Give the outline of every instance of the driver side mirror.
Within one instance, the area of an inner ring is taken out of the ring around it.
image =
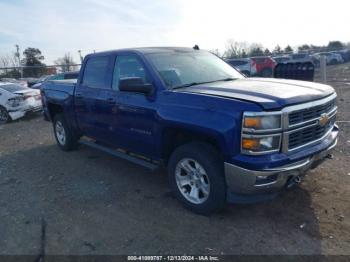
[[[119,84],[119,90],[122,91],[138,93],[144,93],[142,94],[148,95],[152,93],[154,89],[153,85],[148,83],[144,83],[143,79],[139,77],[127,77],[129,78],[120,79]]]

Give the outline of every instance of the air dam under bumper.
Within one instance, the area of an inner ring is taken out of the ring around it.
[[[338,142],[336,137],[329,146],[324,150],[309,157],[291,164],[269,169],[259,170],[250,170],[228,163],[224,162],[226,182],[228,189],[227,197],[229,202],[238,203],[243,203],[258,202],[273,198],[283,189],[294,183],[294,179],[298,180],[302,176],[310,169],[314,168],[324,161],[331,152]]]

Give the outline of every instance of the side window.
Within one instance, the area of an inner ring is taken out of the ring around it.
[[[83,79],[83,84],[89,87],[94,88],[107,88],[106,81],[108,66],[109,62],[109,58],[108,56],[104,56],[102,57],[93,57],[89,59],[88,60],[85,67]]]
[[[119,81],[124,78],[135,77],[139,77],[143,79],[144,83],[149,83],[150,81],[145,69],[141,62],[135,56],[129,55],[125,56],[124,55],[120,56],[117,56],[115,63],[113,75],[113,89],[115,90],[119,90]]]

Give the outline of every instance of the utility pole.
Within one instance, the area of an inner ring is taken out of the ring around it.
[[[83,62],[83,58],[81,54],[81,50],[78,50],[79,56],[80,56],[81,64]]]
[[[18,62],[19,71],[22,79],[23,75],[23,68],[21,66],[20,51],[19,45],[17,44],[15,45],[16,49],[15,56],[17,58]]]
[[[326,71],[327,64],[326,57],[325,55],[321,55],[320,58],[320,69],[322,82],[326,84],[327,82],[327,69]]]

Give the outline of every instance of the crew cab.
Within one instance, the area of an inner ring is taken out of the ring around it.
[[[176,197],[188,208],[200,214],[209,214],[223,208],[227,202],[238,203],[255,202],[272,198],[285,189],[298,183],[307,170],[315,167],[328,157],[337,142],[338,128],[335,123],[337,108],[335,90],[328,85],[299,81],[262,78],[246,78],[227,63],[209,52],[187,48],[163,48],[124,49],[90,54],[85,57],[77,80],[47,81],[41,89],[45,118],[53,123],[54,134],[59,147],[64,150],[76,149],[79,142],[123,158],[151,169],[166,167],[170,186]]]

